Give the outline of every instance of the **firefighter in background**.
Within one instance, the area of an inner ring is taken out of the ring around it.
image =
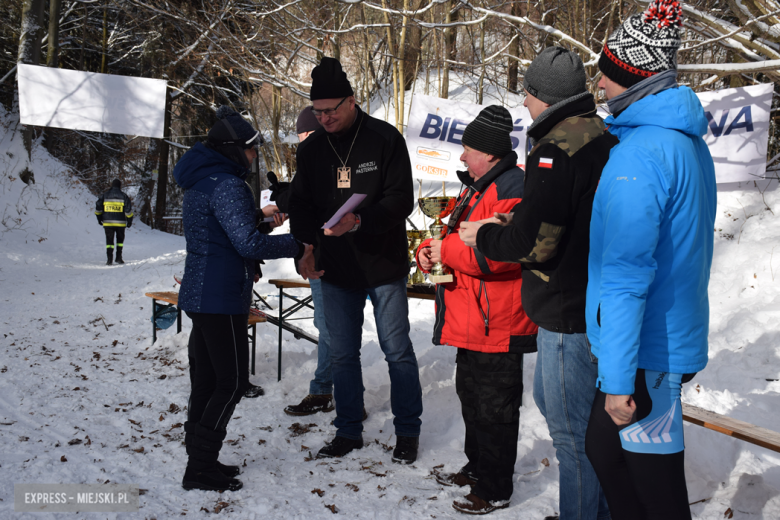
[[[125,231],[125,227],[130,228],[132,224],[133,216],[131,199],[121,190],[121,181],[115,178],[110,189],[99,197],[96,203],[96,209],[95,213],[98,221],[104,228],[106,239],[107,265],[112,265],[114,257],[114,235],[116,235],[116,264],[124,264],[122,253]]]

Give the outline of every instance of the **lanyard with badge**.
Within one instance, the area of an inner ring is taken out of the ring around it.
[[[357,138],[362,122],[362,117],[345,160],[342,160],[340,156],[333,145],[330,140],[330,136],[326,136],[329,144],[343,166],[337,168],[337,188],[345,188],[347,189],[351,187],[351,168],[346,165]]]

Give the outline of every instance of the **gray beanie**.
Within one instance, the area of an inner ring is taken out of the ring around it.
[[[461,140],[462,144],[474,149],[499,158],[503,158],[512,152],[512,144],[510,134],[513,130],[513,119],[507,109],[499,105],[491,105],[482,110],[478,115],[465,129]]]
[[[547,47],[533,61],[526,71],[523,83],[524,89],[530,94],[545,103],[552,105],[587,91],[586,84],[586,76],[583,64],[578,55],[562,47]]]

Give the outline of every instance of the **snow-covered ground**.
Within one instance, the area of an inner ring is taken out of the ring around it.
[[[162,331],[156,344],[151,343],[151,301],[144,292],[175,289],[172,275],[183,271],[185,239],[152,230],[139,223],[127,232],[124,266],[105,267],[104,236],[93,215],[94,198],[65,174],[65,168],[36,145],[33,161],[37,184],[26,187],[17,177],[23,167],[21,139],[10,116],[0,112],[0,420],[0,518],[42,518],[34,514],[14,513],[14,483],[127,483],[141,486],[140,513],[94,514],[45,514],[44,518],[208,518],[215,513],[235,518],[331,518],[334,510],[350,518],[448,518],[460,516],[450,504],[466,491],[439,486],[431,476],[431,470],[455,471],[466,461],[462,452],[464,430],[454,386],[454,348],[431,345],[433,302],[410,300],[412,338],[419,361],[425,410],[418,462],[408,468],[390,463],[389,447],[394,445],[388,378],[368,304],[362,355],[368,414],[364,435],[368,446],[341,460],[319,461],[310,457],[334,434],[333,413],[296,418],[283,414],[284,405],[296,403],[305,395],[316,364],[315,346],[285,334],[283,380],[276,382],[276,328],[258,325],[258,360],[252,381],[265,387],[266,396],[242,401],[237,407],[221,460],[242,465],[244,489],[233,493],[185,491],[179,486],[186,460],[182,430],[189,387],[186,345],[191,322],[186,318],[180,335],[172,328]],[[710,365],[685,388],[684,401],[780,432],[780,415],[774,413],[780,382],[780,193],[748,186],[720,194],[711,293]],[[686,425],[688,487],[695,519],[743,518],[780,518],[780,455],[693,425]],[[492,514],[493,518],[542,518],[557,511],[557,463],[547,429],[530,393],[536,355],[526,356],[525,394],[511,508]],[[265,279],[295,277],[290,261],[269,261],[264,268]],[[262,294],[275,295],[275,288],[261,281],[255,288]],[[310,321],[300,324],[313,331]]]

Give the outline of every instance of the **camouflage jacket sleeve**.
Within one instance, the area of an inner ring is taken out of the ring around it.
[[[559,145],[548,142],[542,142],[532,150],[527,160],[524,195],[522,201],[513,208],[513,217],[511,225],[503,226],[492,224],[482,226],[477,235],[477,247],[488,259],[505,262],[542,263],[551,259],[557,254],[558,246],[566,229],[565,225],[569,217],[574,183],[574,171],[571,158]]]

